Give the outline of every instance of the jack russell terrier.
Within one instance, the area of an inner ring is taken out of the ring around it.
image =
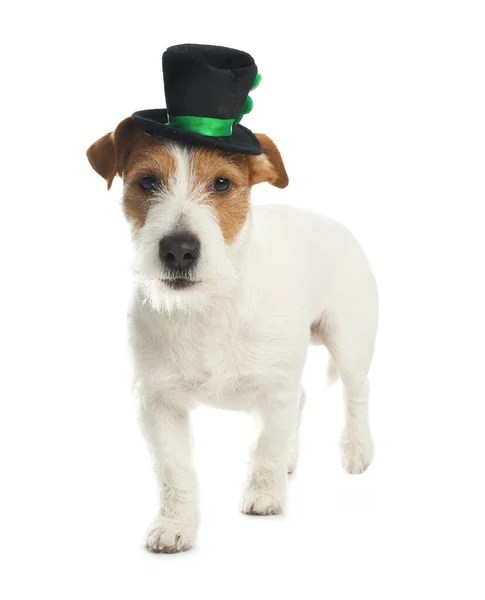
[[[198,523],[196,475],[192,464],[189,412],[198,402],[223,408],[257,412],[263,425],[253,455],[241,509],[246,514],[275,515],[284,510],[288,473],[294,472],[298,458],[298,432],[305,395],[300,382],[309,342],[325,345],[330,355],[329,376],[340,377],[344,388],[346,420],[341,443],[343,467],[349,473],[363,473],[372,460],[373,446],[368,423],[368,376],[376,335],[378,306],[375,280],[361,247],[345,227],[320,215],[285,206],[250,206],[251,187],[264,181],[283,189],[289,181],[278,148],[268,136],[251,132],[237,122],[253,106],[247,94],[259,78],[253,59],[246,53],[226,48],[188,44],[167,49],[163,58],[167,109],[141,111],[121,122],[114,131],[97,140],[87,152],[91,166],[111,185],[116,174],[123,178],[123,211],[131,226],[135,255],[135,288],[130,317],[131,340],[140,405],[141,424],[154,461],[161,497],[160,511],[150,527],[146,544],[151,551],[169,553],[188,550],[194,545]]]

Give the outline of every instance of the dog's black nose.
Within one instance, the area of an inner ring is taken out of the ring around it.
[[[178,271],[187,271],[194,265],[198,258],[200,253],[200,241],[194,235],[187,233],[181,233],[164,237],[159,243],[159,255],[162,262],[169,270]]]

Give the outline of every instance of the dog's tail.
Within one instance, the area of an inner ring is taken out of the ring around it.
[[[331,356],[329,356],[327,367],[327,383],[328,387],[332,386],[333,384],[337,382],[339,378],[339,374],[335,362]]]

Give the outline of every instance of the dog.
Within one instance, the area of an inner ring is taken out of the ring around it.
[[[376,285],[366,257],[353,235],[345,227],[320,215],[287,206],[250,206],[251,186],[265,182],[282,189],[288,184],[288,177],[279,150],[269,136],[255,134],[264,152],[258,156],[235,154],[150,136],[129,117],[90,147],[87,154],[93,169],[111,185],[115,175],[123,176],[123,211],[130,225],[135,253],[135,285],[130,317],[130,331],[142,429],[152,455],[161,496],[160,511],[149,529],[146,544],[150,551],[169,553],[189,550],[195,544],[198,522],[196,475],[192,463],[188,412],[199,402],[216,407],[257,412],[262,419],[262,429],[252,457],[241,509],[245,514],[276,515],[284,510],[288,474],[295,470],[298,458],[298,430],[305,398],[301,378],[309,343],[324,344],[330,353],[330,377],[341,377],[345,396],[346,420],[341,442],[343,468],[349,473],[363,473],[372,461],[373,447],[368,420],[368,377],[376,336],[378,309]]]

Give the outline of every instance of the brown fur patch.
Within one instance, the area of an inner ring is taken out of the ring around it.
[[[232,243],[245,223],[249,212],[251,186],[258,183],[267,182],[277,187],[284,188],[288,183],[288,177],[278,149],[272,140],[264,134],[256,134],[265,153],[259,156],[247,156],[227,153],[207,148],[196,148],[191,151],[191,163],[192,177],[196,184],[204,187],[207,193],[207,202],[216,211],[226,244]],[[151,202],[151,195],[140,189],[138,182],[145,177],[153,177],[165,184],[176,169],[175,159],[166,146],[154,140],[152,136],[142,131],[130,117],[119,124],[115,130],[96,141],[87,151],[88,160],[95,171],[107,180],[109,190],[115,175],[123,176],[124,184],[123,210],[127,218],[135,228],[140,228],[144,225]],[[221,177],[231,180],[231,189],[226,193],[217,193],[210,189],[216,179]]]
[[[148,143],[151,138],[138,127],[130,117],[121,122],[114,131],[105,135],[91,145],[87,151],[87,157],[93,169],[107,181],[108,189],[109,190],[116,175],[122,176],[123,171],[131,153],[135,148]]]
[[[166,185],[170,177],[175,173],[176,167],[175,159],[168,149],[163,144],[157,143],[150,137],[150,142],[132,152],[123,174],[124,181],[123,210],[128,221],[137,229],[143,227],[151,202],[151,195],[143,191],[139,186],[139,181],[145,177],[152,177],[160,181],[162,185]]]
[[[216,211],[226,244],[233,242],[246,221],[249,212],[250,198],[249,166],[247,157],[239,154],[230,154],[210,149],[199,148],[192,151],[191,159],[192,176],[195,182],[204,186],[209,193],[206,201]],[[231,183],[231,189],[226,193],[219,193],[209,190],[216,178],[227,178]]]
[[[138,183],[143,177],[152,176],[164,182],[175,169],[175,165],[172,155],[161,145],[156,143],[152,136],[142,131],[133,121],[130,117],[121,122],[113,132],[107,134],[91,145],[87,152],[88,159],[94,170],[106,180],[109,190],[116,175],[124,177],[125,189],[123,200],[123,208],[125,216],[135,228],[140,228],[144,225],[150,204],[150,196],[139,188]]]
[[[279,188],[284,188],[289,184],[289,179],[282,159],[279,151],[275,143],[265,134],[256,134],[264,153],[261,155],[249,157],[250,171],[250,182],[252,186],[258,183],[267,182]]]

